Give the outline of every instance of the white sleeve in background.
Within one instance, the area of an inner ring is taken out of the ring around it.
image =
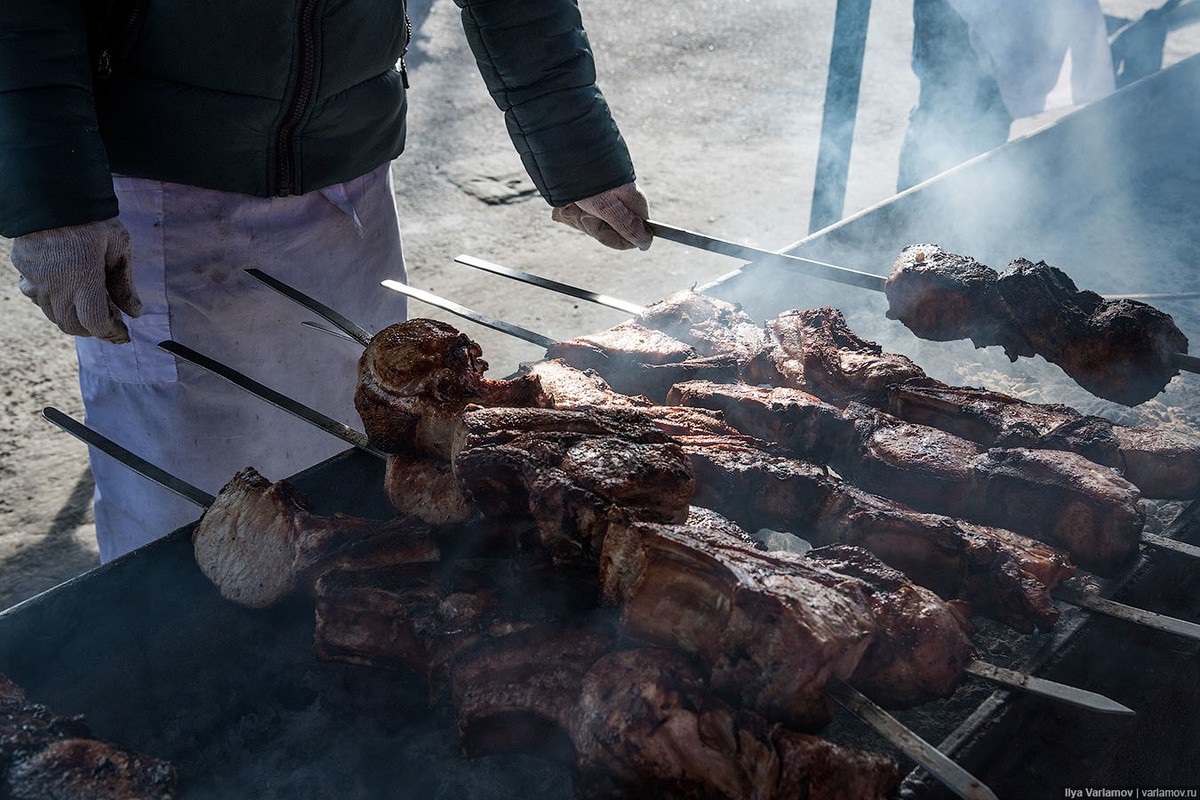
[[[1115,87],[1112,61],[1104,19],[1098,0],[947,0],[968,25],[971,42],[985,69],[996,78],[1005,105],[1014,118],[1030,116],[1047,110],[1094,101],[1112,92]]]

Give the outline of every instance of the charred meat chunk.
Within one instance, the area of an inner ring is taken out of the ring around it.
[[[28,703],[22,689],[5,676],[0,675],[0,796],[13,800],[58,800],[62,798],[87,798],[91,800],[179,800],[184,796],[175,769],[168,761],[125,750],[93,738],[82,717],[61,717],[40,704]]]
[[[441,554],[430,529],[412,517],[381,521],[336,514],[330,518],[313,514],[307,497],[286,481],[272,483],[251,467],[237,473],[223,489],[192,532],[192,544],[197,563],[204,575],[216,586],[224,598],[253,609],[272,605],[302,587],[310,590],[322,571],[350,563],[395,564],[437,560]]]
[[[1059,366],[1081,386],[1097,396],[1131,406],[1155,397],[1178,372],[1173,355],[1187,352],[1188,342],[1171,317],[1147,304],[1128,299],[1106,300],[1094,292],[1079,289],[1064,272],[1045,263],[1016,259],[1001,275],[974,260],[947,252],[934,245],[913,245],[902,250],[884,287],[889,299],[889,317],[900,320],[919,337],[936,340],[970,338],[977,347],[1001,345],[1009,357],[1040,355]]]
[[[374,336],[360,359],[355,404],[372,444],[388,452],[447,458],[457,420],[468,403],[483,406],[549,406],[534,376],[495,382],[482,377],[488,366],[477,343],[448,324],[428,319],[415,319],[389,326]]]
[[[615,390],[625,395],[643,395],[655,402],[660,402],[672,384],[679,381],[694,379],[733,381],[738,379],[737,361],[733,356],[722,353],[711,357],[702,357],[690,346],[661,332],[649,329],[630,321],[602,332],[552,344],[547,350],[547,359],[559,359],[581,370],[594,370]]]

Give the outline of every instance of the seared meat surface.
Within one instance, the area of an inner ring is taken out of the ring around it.
[[[235,475],[204,514],[192,534],[193,551],[199,568],[227,600],[258,609],[275,603],[301,587],[309,588],[322,572],[334,566],[365,561],[372,564],[432,561],[441,556],[431,530],[413,517],[382,521],[340,515],[325,517],[313,514],[307,498],[286,480],[273,484],[250,466]]]
[[[767,322],[772,359],[780,377],[771,384],[810,392],[826,401],[840,405],[855,400],[874,405],[883,401],[890,386],[926,377],[922,369],[909,359],[899,354],[884,353],[879,345],[862,339],[851,331],[839,310],[829,308],[786,312]]]
[[[879,703],[894,707],[908,707],[951,695],[963,677],[965,664],[973,658],[974,647],[969,637],[974,630],[969,621],[971,609],[961,601],[943,602],[929,590],[915,584],[861,548],[842,545],[834,545],[812,549],[806,557],[836,573],[861,581],[870,603],[878,629],[877,635],[849,680],[855,687]]]
[[[623,407],[650,407],[650,401],[642,396],[632,396],[615,392],[595,370],[577,368],[560,359],[548,359],[522,366],[523,372],[537,377],[554,408],[618,406]]]
[[[583,679],[572,732],[584,798],[660,797],[723,800],[805,798],[812,800],[862,800],[885,797],[898,781],[898,770],[889,758],[846,748],[766,722],[759,715],[733,708],[710,695],[699,670],[678,652],[644,647],[605,655],[590,668]]]
[[[737,360],[732,356],[723,353],[710,357],[702,357],[690,346],[672,337],[630,321],[618,325],[603,332],[553,344],[547,350],[546,359],[559,359],[580,370],[592,370],[599,375],[613,388],[622,394],[647,396],[651,401],[660,402],[673,383],[691,379],[736,380],[738,376]]]
[[[898,502],[860,490],[811,463],[767,452],[769,445],[744,437],[682,436],[678,439],[693,461],[697,484],[695,502],[718,510],[750,530],[767,529],[789,531],[817,545],[844,544],[865,548],[885,563],[947,599],[966,599],[978,613],[994,618],[1020,631],[1050,627],[1059,615],[1049,591],[1075,572],[1064,552],[1016,534],[935,514],[916,512]]]
[[[457,420],[468,403],[483,406],[524,406],[545,407],[550,405],[534,376],[507,381],[492,381],[482,377],[488,366],[477,343],[451,326],[431,319],[415,319],[389,326],[374,336],[360,359],[355,404],[371,442],[380,449],[391,452],[447,458]]]
[[[460,480],[484,513],[495,516],[532,514],[537,521],[542,543],[559,563],[593,563],[600,550],[607,508],[617,504],[638,518],[660,521],[685,520],[695,483],[689,459],[672,439],[658,430],[647,416],[632,408],[589,408],[585,409],[480,409],[465,413],[455,446],[454,468]]]
[[[5,676],[0,675],[0,797],[13,800],[63,800],[67,798],[94,800],[180,800],[184,797],[174,768],[169,762],[149,756],[124,750],[93,738],[82,717],[60,717],[41,705],[27,702],[22,689]]]
[[[1136,405],[1157,395],[1178,372],[1172,360],[1173,353],[1187,353],[1188,341],[1168,315],[1134,299],[1106,300],[1094,292],[1079,289],[1064,272],[1048,265],[1017,258],[1001,275],[969,258],[949,253],[934,245],[912,245],[902,251],[885,286],[890,306],[888,316],[902,322],[921,338],[940,340],[970,338],[977,347],[1000,345],[1011,359],[1038,354],[1059,366],[1081,386],[1097,396],[1127,405]]]
[[[1145,303],[1128,299],[1106,300],[1094,292],[1079,290],[1065,273],[1040,261],[1036,264],[1018,258],[998,277],[998,287],[1014,320],[1030,340],[1038,354],[1063,368],[1072,378],[1091,393],[1132,407],[1157,395],[1178,372],[1172,361],[1173,353],[1187,353],[1188,341],[1170,316]]]
[[[729,355],[736,359],[741,377],[747,380],[749,367],[763,357],[767,342],[765,331],[736,305],[689,290],[683,290],[647,307],[635,320],[637,324],[669,335],[693,347],[700,356],[707,357]]]
[[[862,588],[791,554],[768,554],[707,528],[614,520],[607,534],[599,569],[605,598],[620,608],[622,627],[630,636],[653,644],[677,648],[701,658],[709,672],[711,689],[730,702],[802,730],[815,730],[829,721],[833,704],[823,690],[828,679],[849,679],[875,635],[875,624]]]
[[[946,514],[1014,531],[1065,549],[1077,564],[1102,574],[1111,574],[1137,552],[1143,521],[1136,488],[1113,471],[1068,452],[994,448],[989,450],[939,430],[902,421],[881,412],[853,403],[842,412],[798,390],[690,382],[674,387],[668,402],[719,410],[733,427],[747,434],[778,442],[799,457],[824,462],[863,489],[896,499],[917,510]]]
[[[920,338],[935,341],[970,339],[978,348],[999,344],[1011,358],[1034,355],[1036,351],[1016,321],[1011,318],[1006,304],[997,286],[998,274],[989,267],[971,258],[946,251],[936,244],[916,244],[905,247],[896,260],[884,288],[889,302],[888,318],[900,321]]]
[[[384,485],[384,490],[389,502],[396,512],[403,516],[414,516],[431,525],[440,526],[462,524],[478,513],[461,489],[450,462],[435,458],[392,454],[387,458]]]
[[[804,390],[839,405],[858,400],[910,422],[938,428],[988,447],[1025,447],[1079,453],[1095,463],[1117,468],[1145,497],[1181,499],[1193,497],[1200,489],[1200,439],[1181,433],[1119,425],[1103,418],[1082,414],[1065,405],[1033,403],[983,389],[947,386],[931,378],[904,356],[883,352],[879,346],[854,334],[837,309],[822,309],[786,312],[767,324],[777,345],[773,352],[778,373],[773,384]]]

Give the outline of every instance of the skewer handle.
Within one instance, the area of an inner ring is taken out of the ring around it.
[[[215,501],[215,497],[171,474],[122,447],[98,432],[87,427],[73,418],[53,407],[45,407],[42,412],[43,418],[100,452],[112,458],[138,474],[169,490],[202,508],[207,508]]]

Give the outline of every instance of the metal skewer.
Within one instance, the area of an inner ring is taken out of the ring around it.
[[[957,795],[965,800],[999,800],[989,788],[931,744],[922,738],[856,689],[836,679],[831,679],[826,685],[827,692],[845,709],[880,734],[919,764]]]
[[[42,411],[43,418],[95,449],[107,455],[138,474],[169,490],[183,498],[203,508],[208,508],[215,500],[214,496],[176,477],[127,450],[101,434],[87,427],[73,418],[53,407],[45,407]]]

